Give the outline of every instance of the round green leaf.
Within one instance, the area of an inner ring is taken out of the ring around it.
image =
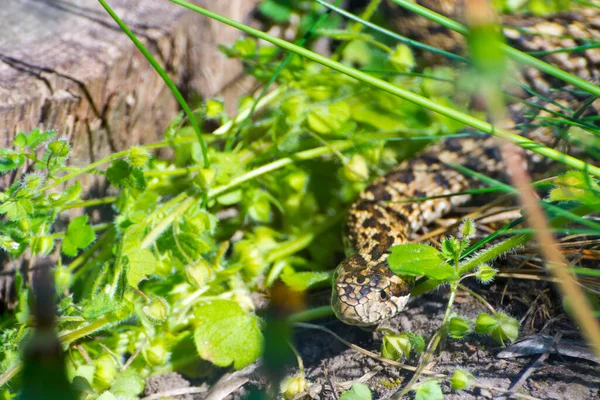
[[[390,268],[395,274],[413,276],[426,276],[429,278],[437,280],[446,280],[454,275],[454,269],[440,257],[440,252],[433,247],[428,245],[415,243],[409,243],[392,247],[388,262]]]
[[[225,300],[218,300],[201,304],[195,311],[196,320],[198,325],[194,336],[197,350],[200,357],[218,366],[226,367],[232,364],[235,369],[240,369],[255,361],[259,357],[262,347],[263,337],[258,324],[258,319],[255,315],[246,313],[237,303]]]
[[[372,398],[371,392],[369,388],[365,385],[360,383],[355,383],[350,390],[345,392],[340,396],[340,400],[371,400]]]

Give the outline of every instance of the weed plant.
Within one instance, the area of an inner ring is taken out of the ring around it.
[[[172,88],[184,112],[172,121],[161,142],[129,148],[81,168],[69,167],[70,143],[57,132],[37,130],[17,134],[10,148],[0,149],[0,170],[11,182],[0,194],[0,244],[4,261],[28,259],[29,270],[12,272],[16,303],[1,318],[0,384],[4,398],[14,398],[36,379],[23,368],[22,350],[35,338],[36,322],[30,276],[48,260],[54,260],[51,270],[57,307],[54,331],[65,353],[66,374],[81,399],[134,399],[141,394],[146,376],[176,370],[193,377],[205,377],[217,371],[216,367],[244,368],[263,355],[268,370],[279,363],[274,353],[288,351],[289,323],[331,314],[328,306],[292,315],[289,320],[258,316],[254,293],[267,291],[280,281],[292,290],[287,294],[330,286],[331,272],[343,255],[341,224],[348,206],[371,180],[441,136],[492,134],[552,159],[559,173],[535,185],[542,190],[552,188],[542,204],[552,227],[593,237],[600,229],[593,216],[600,204],[599,169],[581,156],[570,156],[487,123],[485,113],[469,110],[470,96],[461,86],[470,76],[489,72],[457,67],[471,61],[453,54],[454,64],[421,69],[412,51],[425,46],[400,38],[370,21],[381,20],[375,0],[357,17],[322,1],[264,1],[259,8],[266,19],[283,24],[300,15],[296,45],[180,0],[172,2],[236,27],[249,35],[221,49],[225,55],[243,60],[247,72],[264,85],[257,97],[240,97],[237,117],[229,118],[220,99],[207,99],[196,111],[189,108],[164,71],[103,0],[99,0]],[[475,242],[473,221],[467,219],[458,233],[442,241],[441,248],[416,243],[393,248],[389,265],[395,273],[420,277],[415,295],[445,283],[451,287],[442,327],[427,340],[415,334],[390,332],[383,340],[382,356],[397,361],[415,352],[422,354],[414,376],[402,393],[414,390],[417,398],[442,398],[440,380],[448,379],[456,391],[477,383],[475,377],[459,369],[450,376],[418,380],[442,337],[463,338],[473,331],[489,335],[502,345],[518,338],[518,321],[502,312],[481,313],[474,321],[452,312],[454,296],[465,278],[476,277],[484,284],[494,278],[496,270],[489,265],[495,258],[529,241],[534,233],[521,224],[522,218]],[[581,117],[581,110],[566,110],[552,118],[531,119],[530,124],[551,127],[562,137],[597,157],[599,138],[595,121]],[[600,92],[598,87],[501,43],[497,51],[519,62],[536,66],[595,98]],[[111,186],[110,195],[88,199],[77,179],[89,174],[103,175]],[[514,187],[465,170],[486,186],[468,193],[500,192],[515,195]],[[288,399],[307,389],[301,368],[299,375],[287,379],[281,390]],[[308,50],[318,37],[326,37],[338,44],[329,58]],[[465,34],[468,28],[398,0],[401,5]],[[370,398],[370,389],[357,385],[341,398]],[[111,220],[93,220],[90,211],[99,207],[112,211]],[[597,269],[571,268],[572,275],[598,277]],[[170,159],[157,158],[152,151],[163,147],[173,151]],[[61,221],[76,210],[79,214],[65,226]],[[201,131],[207,123],[221,125],[212,132]],[[596,334],[593,322],[589,327],[588,338]],[[272,338],[283,335],[278,346]]]

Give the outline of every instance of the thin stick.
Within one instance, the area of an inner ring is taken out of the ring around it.
[[[129,358],[119,371],[124,372],[138,356],[145,345],[148,341],[148,340],[147,336],[142,342],[138,348],[136,350]]]
[[[564,299],[568,299],[569,304],[577,308],[570,315],[581,328],[584,336],[590,344],[592,350],[600,359],[600,324],[595,317],[590,305],[575,279],[568,269],[568,265],[555,242],[549,225],[538,203],[536,194],[531,185],[531,179],[524,167],[523,155],[514,146],[506,145],[502,147],[502,151],[511,181],[518,190],[518,195],[524,208],[528,223],[533,229],[537,240],[540,244],[540,251],[546,262],[546,267],[555,277],[558,281],[558,286]]]
[[[522,386],[532,373],[542,365],[549,356],[552,350],[558,343],[562,335],[559,331],[556,335],[553,342],[539,358],[531,365],[530,365],[520,377],[520,378],[511,385],[508,390],[514,393],[521,386]],[[503,396],[502,396],[499,400],[508,398]],[[507,396],[510,397],[510,394]]]
[[[203,387],[188,387],[184,388],[173,389],[161,392],[155,393],[151,395],[141,398],[141,400],[152,400],[164,398],[171,398],[177,396],[182,396],[188,394],[196,394],[203,393],[207,392],[207,389]]]

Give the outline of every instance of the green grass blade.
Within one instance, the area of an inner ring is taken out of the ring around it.
[[[509,185],[463,166],[455,163],[448,163],[448,165],[465,175],[473,177],[484,183],[497,189],[501,189],[507,193],[515,194],[518,190]],[[544,209],[557,216],[561,216],[600,232],[600,224],[599,224],[575,214],[570,211],[550,203],[550,202],[542,200],[540,203]]]
[[[209,168],[209,163],[207,153],[207,147],[201,133],[199,125],[192,111],[176,86],[165,71],[151,54],[144,46],[135,35],[114,12],[104,0],[98,0],[99,2],[106,11],[135,45],[165,82],[184,111],[190,122],[197,136],[199,144],[200,144],[205,168]]]
[[[587,171],[592,175],[600,177],[600,167],[592,166],[585,162],[503,129],[495,128],[492,124],[462,112],[456,110],[402,88],[389,83],[350,67],[334,61],[326,57],[273,36],[200,7],[182,0],[170,0],[175,3],[213,19],[234,27],[252,35],[300,55],[372,86],[380,89],[438,113],[495,136],[567,165],[575,169]]]
[[[331,10],[333,10],[339,14],[349,19],[359,23],[369,28],[392,38],[402,43],[446,56],[448,58],[466,63],[470,63],[468,59],[450,52],[445,51],[443,50],[403,36],[374,24],[359,17],[340,8],[321,0],[315,0],[320,4]]]
[[[583,79],[562,70],[519,50],[502,43],[501,47],[505,54],[514,60],[527,65],[534,67],[547,74],[571,84],[587,92],[600,97],[600,87],[597,86]],[[468,35],[469,31],[467,27],[453,20],[408,0],[391,0],[402,7],[425,17],[447,28],[455,31],[464,35]]]

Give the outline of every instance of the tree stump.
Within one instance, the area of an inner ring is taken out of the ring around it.
[[[37,128],[58,130],[59,135],[67,137],[74,146],[70,164],[77,166],[85,165],[133,145],[152,142],[160,139],[169,123],[179,110],[178,104],[160,77],[96,0],[21,0],[3,2],[0,12],[0,146],[9,147],[18,132]],[[158,60],[185,95],[197,94],[204,98],[215,96],[241,76],[241,64],[228,59],[218,52],[218,44],[234,42],[241,32],[216,21],[208,19],[166,0],[107,0],[109,4]],[[247,21],[258,0],[231,0],[223,1],[195,0],[197,4],[239,21]]]

